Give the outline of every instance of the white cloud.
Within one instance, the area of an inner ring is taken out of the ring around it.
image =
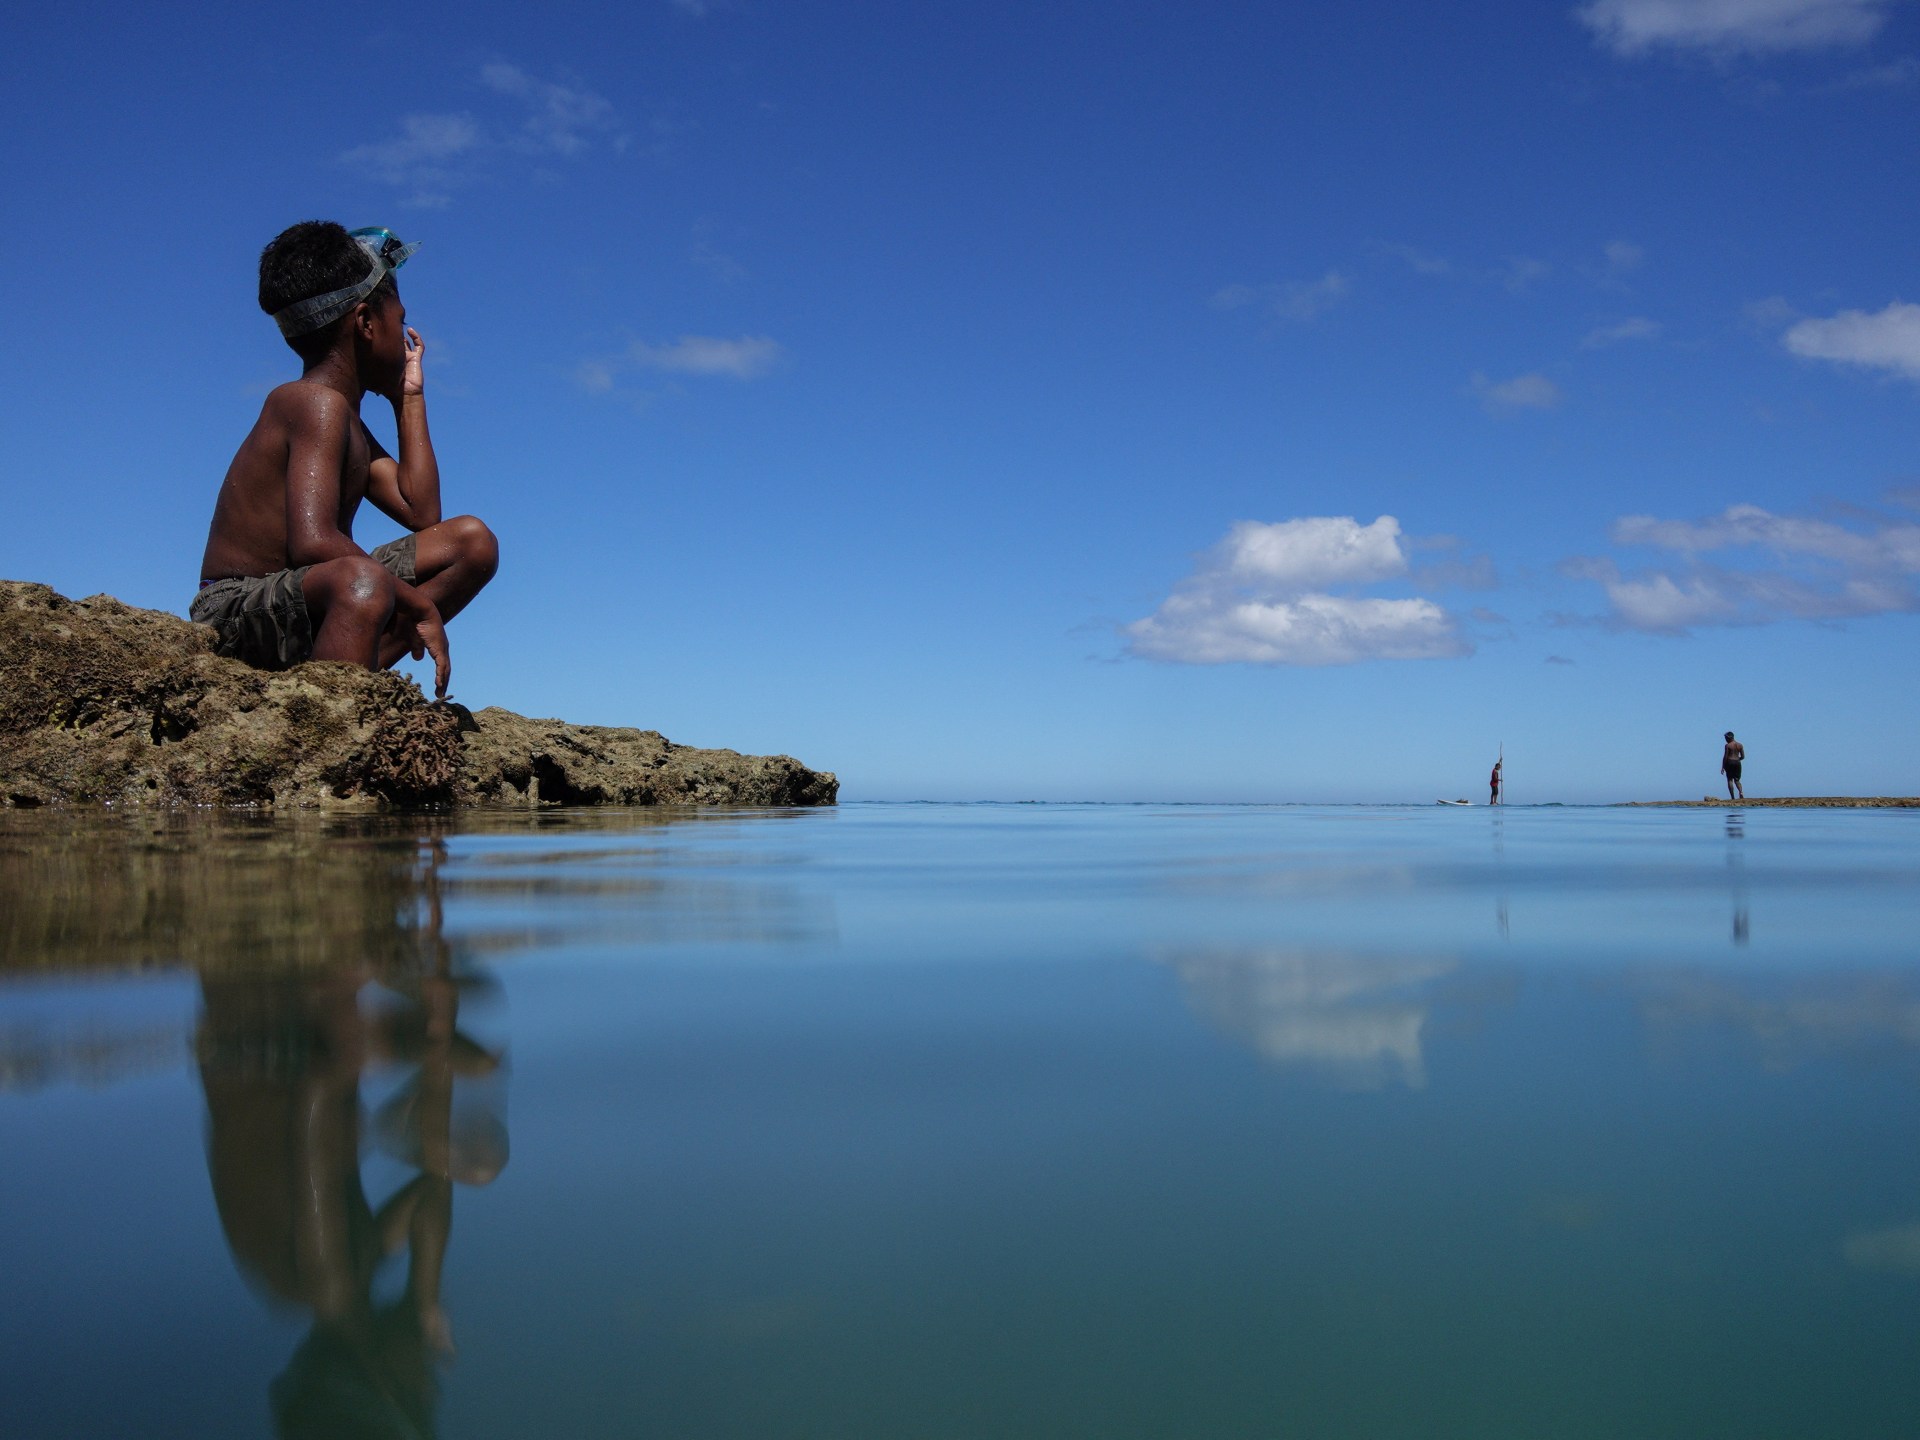
[[[1374,659],[1421,659],[1466,654],[1453,620],[1433,602],[1422,599],[1384,600],[1312,594],[1287,601],[1248,600],[1224,605],[1211,596],[1177,595],[1169,598],[1155,615],[1126,627],[1132,652],[1143,658],[1198,664],[1335,665]]]
[[[1893,0],[1592,0],[1574,13],[1601,41],[1619,55],[1632,56],[1660,48],[1721,53],[1794,51],[1863,44],[1880,31]]]
[[[1655,566],[1626,573],[1609,557],[1574,560],[1562,568],[1570,575],[1601,584],[1612,608],[1607,622],[1623,628],[1679,635],[1701,625],[1763,624],[1785,619],[1834,620],[1920,611],[1920,523],[1881,520],[1865,531],[1811,518],[1777,515],[1755,506],[1737,505],[1704,521],[1682,521],[1627,515],[1614,524],[1611,537],[1615,545],[1663,550],[1683,558],[1678,566]],[[1745,563],[1714,563],[1702,558],[1724,552]]]
[[[1129,652],[1139,658],[1194,664],[1336,665],[1375,659],[1419,659],[1470,654],[1452,616],[1428,599],[1359,597],[1326,593],[1320,586],[1365,584],[1406,575],[1409,567],[1397,519],[1384,515],[1365,527],[1350,517],[1310,517],[1275,523],[1238,521],[1152,615],[1123,627]]]
[[[657,345],[637,341],[629,347],[627,358],[637,366],[671,373],[700,376],[722,376],[742,380],[757,378],[769,372],[783,356],[782,347],[773,339],[763,336],[748,336],[731,339],[688,334],[669,344]]]
[[[1339,583],[1366,583],[1401,575],[1408,567],[1396,518],[1386,515],[1363,527],[1350,517],[1309,517],[1274,523],[1238,521],[1211,555],[1210,570],[1231,580],[1292,591]]]
[[[1504,381],[1495,382],[1477,371],[1471,378],[1471,389],[1490,413],[1507,412],[1524,409],[1551,409],[1557,407],[1563,399],[1562,391],[1550,378],[1536,372],[1523,374]]]
[[[1594,349],[1629,341],[1658,339],[1663,329],[1660,323],[1646,317],[1633,316],[1592,330],[1581,342],[1581,349]]]
[[[785,357],[784,348],[768,336],[745,336],[733,339],[688,334],[668,343],[633,342],[616,354],[585,357],[576,364],[571,375],[578,388],[591,395],[612,395],[633,401],[637,392],[622,389],[621,381],[639,371],[699,378],[723,378],[747,382],[770,373]]]
[[[1777,515],[1752,505],[1736,505],[1705,521],[1667,521],[1648,516],[1626,516],[1615,522],[1611,534],[1615,544],[1652,546],[1691,554],[1740,547],[1760,547],[1782,556],[1808,556],[1865,569],[1920,571],[1920,526],[1906,523],[1887,524],[1866,535],[1828,521]]]
[[[1212,297],[1210,303],[1216,309],[1227,310],[1256,307],[1277,319],[1299,322],[1311,320],[1338,304],[1350,290],[1350,281],[1338,270],[1330,270],[1317,280],[1253,285],[1235,284],[1224,287]]]
[[[1806,357],[1892,371],[1920,381],[1920,305],[1894,301],[1875,314],[1851,309],[1827,318],[1804,318],[1783,333],[1782,342],[1790,352]]]

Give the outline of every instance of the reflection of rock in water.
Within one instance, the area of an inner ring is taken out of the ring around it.
[[[1377,1090],[1397,1080],[1415,1089],[1425,1085],[1422,1036],[1428,1008],[1416,994],[1401,994],[1452,970],[1453,961],[1441,957],[1359,955],[1334,951],[1267,949],[1263,950],[1190,952],[1167,957],[1185,985],[1194,1009],[1225,1032],[1243,1040],[1268,1060],[1312,1070],[1345,1087]]]
[[[0,1029],[0,1091],[30,1091],[61,1082],[99,1088],[133,1076],[179,1067],[187,1046],[178,1026],[144,1024],[117,1032],[97,1023],[81,1029],[19,1024]]]
[[[0,814],[0,972],[176,967],[201,971],[321,969],[347,964],[383,969],[416,963],[429,884],[419,847],[474,835],[526,836],[530,845],[473,846],[434,864],[435,883],[458,908],[444,936],[463,955],[498,955],[535,946],[588,941],[633,944],[666,941],[794,942],[833,935],[835,920],[830,899],[792,887],[696,870],[666,845],[639,843],[670,828],[741,822],[740,817],[577,813],[574,817],[464,812],[460,817],[150,816],[42,812]],[[782,825],[795,817],[765,813],[745,823]],[[609,832],[632,843],[605,844]]]
[[[104,815],[61,815],[53,825],[36,814],[0,828],[0,971],[189,966],[203,970],[252,965],[299,969],[347,962],[380,965],[403,962],[418,949],[412,910],[421,885],[416,844],[432,821],[352,825],[251,818],[209,823],[190,816],[140,822]]]

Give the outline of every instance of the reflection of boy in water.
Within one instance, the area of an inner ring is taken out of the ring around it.
[[[452,1351],[450,1328],[439,1301],[442,1262],[450,1230],[452,1181],[485,1185],[506,1163],[505,1132],[497,1117],[457,1141],[452,1118],[453,1076],[490,1072],[498,1062],[455,1030],[458,991],[444,974],[422,980],[417,1005],[369,1018],[358,1003],[365,974],[351,973],[296,981],[206,981],[199,1049],[210,1118],[209,1166],[217,1208],[235,1259],[273,1295],[313,1313],[315,1325],[271,1391],[278,1429],[283,1436],[392,1436],[430,1434],[438,1389],[433,1360]],[[417,1059],[418,1074],[376,1117],[375,1129],[418,1173],[375,1212],[366,1198],[360,1175],[360,1077],[370,1058]],[[370,1294],[377,1265],[403,1248],[410,1249],[407,1285],[397,1301],[377,1305]]]

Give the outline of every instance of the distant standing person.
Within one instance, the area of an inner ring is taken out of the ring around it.
[[[1490,805],[1497,805],[1501,802],[1503,760],[1497,760],[1490,777]]]
[[[1744,757],[1744,746],[1735,739],[1734,732],[1729,731],[1725,733],[1721,770],[1726,779],[1729,798],[1744,800],[1744,791],[1742,783],[1742,773]]]

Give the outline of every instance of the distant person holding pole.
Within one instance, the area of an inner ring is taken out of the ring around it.
[[[1726,778],[1729,800],[1744,799],[1744,791],[1741,778],[1744,758],[1744,746],[1735,739],[1734,731],[1727,731],[1724,736],[1724,745],[1721,771]]]
[[[1501,804],[1503,758],[1497,760],[1490,777],[1490,805],[1496,805]]]

